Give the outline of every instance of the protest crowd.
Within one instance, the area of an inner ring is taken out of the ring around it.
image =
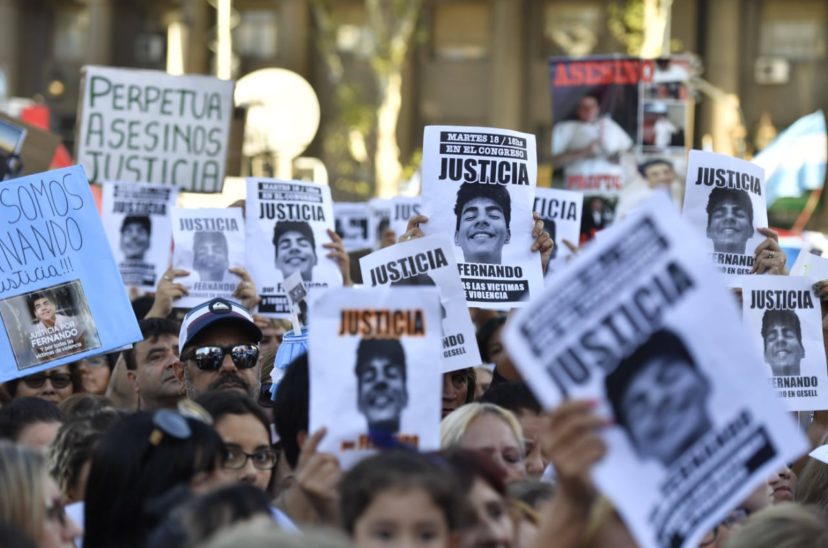
[[[31,221],[32,238],[17,233],[30,248],[44,245],[36,216],[27,214],[26,189],[60,188],[60,198],[31,194],[41,217],[59,219],[69,240],[64,254],[42,249],[44,275],[11,278],[16,245],[2,228],[0,383],[0,547],[368,547],[387,546],[556,548],[645,546],[766,547],[828,547],[828,442],[828,374],[823,326],[828,326],[828,279],[791,275],[777,233],[768,228],[762,176],[742,161],[694,151],[688,157],[686,193],[645,186],[649,168],[664,170],[665,161],[644,163],[636,196],[622,194],[624,216],[610,225],[576,185],[556,196],[537,186],[534,137],[503,129],[444,126],[425,128],[422,197],[401,221],[393,216],[394,201],[370,208],[361,242],[349,242],[347,227],[361,225],[337,214],[328,187],[307,182],[249,178],[247,199],[220,209],[178,209],[166,180],[108,183],[77,166],[1,182],[3,224]],[[601,144],[593,139],[577,150],[554,144],[569,177],[595,177],[575,171],[600,154]],[[557,134],[576,134],[599,117],[599,99],[587,95],[573,104],[583,119],[565,122]],[[611,154],[633,146],[633,139],[613,122]],[[88,181],[104,183],[102,211],[92,202]],[[119,76],[98,67],[111,88]],[[571,236],[563,229],[568,216],[578,226]]]

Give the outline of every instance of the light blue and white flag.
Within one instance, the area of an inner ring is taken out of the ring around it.
[[[826,140],[826,125],[824,113],[820,110],[799,119],[777,136],[775,140],[758,154],[752,161],[765,170],[766,192],[767,203],[770,207],[777,198],[788,197],[797,197],[808,191],[822,188],[824,183],[828,158],[828,144]]]

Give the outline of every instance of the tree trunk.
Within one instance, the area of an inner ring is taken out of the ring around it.
[[[399,159],[400,152],[398,147],[396,131],[402,103],[402,74],[400,69],[391,69],[385,74],[377,77],[378,89],[378,95],[380,102],[377,112],[376,141],[376,147],[374,167],[377,193],[381,198],[387,198],[397,195],[402,171],[402,166]]]

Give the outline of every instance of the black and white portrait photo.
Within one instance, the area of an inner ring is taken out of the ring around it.
[[[799,376],[801,372],[801,361],[805,356],[800,321],[796,313],[792,310],[778,310],[773,309],[765,311],[762,320],[762,337],[764,345],[764,357],[766,362],[771,368],[773,376]]]
[[[750,196],[745,190],[720,188],[716,187],[710,192],[707,205],[707,236],[713,243],[715,252],[745,254],[747,241],[753,236],[753,209]]]
[[[617,424],[625,430],[636,452],[643,458],[656,460],[665,466],[669,466],[711,428],[712,424],[707,408],[707,400],[710,390],[710,383],[697,366],[683,341],[673,332],[663,329],[654,333],[633,353],[621,361],[616,369],[605,378],[607,398],[611,404]]]
[[[205,231],[203,232],[195,232],[193,236],[193,267],[199,275],[199,280],[203,282],[222,282],[229,267],[229,252],[227,239],[224,233],[216,231]]]
[[[402,412],[408,405],[408,393],[406,383],[407,372],[405,352],[399,339],[363,339],[358,344],[355,372],[357,380],[357,403],[359,411],[366,419],[369,431],[380,430],[394,435],[399,432]]]
[[[461,185],[457,193],[454,211],[456,217],[455,244],[461,248],[466,263],[501,264],[503,247],[510,242],[511,199],[508,190],[503,186],[498,185],[465,183]]]
[[[298,221],[282,221],[275,224],[273,232],[273,242],[275,253],[275,264],[285,280],[295,272],[300,272],[304,281],[312,281],[312,272],[317,263],[316,247],[313,231],[309,223]]]
[[[120,248],[126,262],[137,262],[141,263],[145,262],[145,256],[150,247],[151,241],[152,226],[150,217],[147,215],[127,215],[122,222],[120,232]]]

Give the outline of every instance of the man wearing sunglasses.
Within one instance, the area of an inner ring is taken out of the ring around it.
[[[240,390],[256,400],[260,389],[259,343],[263,334],[247,310],[236,302],[216,297],[191,309],[183,319],[179,339],[179,361],[174,365],[176,377],[184,384],[188,397],[194,399],[204,393],[215,390]]]

